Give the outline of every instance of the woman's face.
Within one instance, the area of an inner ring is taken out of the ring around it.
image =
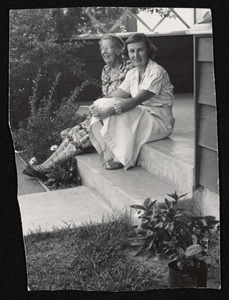
[[[106,64],[112,67],[115,63],[120,54],[118,50],[115,48],[114,44],[111,40],[107,39],[108,40],[102,40],[100,47],[101,54]]]
[[[134,67],[139,67],[137,68],[142,69],[146,68],[147,64],[148,64],[149,58],[146,44],[142,41],[134,43],[132,43],[127,45],[128,54],[131,61]]]

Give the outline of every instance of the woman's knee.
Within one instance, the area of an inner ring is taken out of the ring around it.
[[[101,98],[95,101],[94,102],[93,104],[98,107],[106,108],[111,106],[114,105],[114,104],[120,102],[114,98]]]

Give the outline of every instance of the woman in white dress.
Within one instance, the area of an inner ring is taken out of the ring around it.
[[[125,79],[115,92],[107,97],[96,100],[93,104],[90,109],[92,116],[89,134],[90,139],[93,145],[99,154],[102,162],[105,169],[110,170],[123,168],[127,169],[135,165],[142,145],[149,142],[166,138],[172,133],[174,126],[174,120],[172,112],[173,100],[173,85],[171,84],[169,76],[165,69],[154,61],[155,48],[145,34],[138,33],[130,36],[126,41],[126,51],[134,68],[127,73]]]

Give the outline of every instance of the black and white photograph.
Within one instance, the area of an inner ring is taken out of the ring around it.
[[[17,175],[17,196],[25,253],[27,280],[27,291],[76,291],[121,292],[144,291],[190,288],[221,290],[219,165],[218,160],[217,97],[215,81],[213,14],[211,8],[153,7],[140,7],[84,6],[77,7],[13,9],[9,11],[9,124],[13,143]]]

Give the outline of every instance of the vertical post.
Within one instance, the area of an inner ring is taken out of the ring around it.
[[[196,11],[196,8],[194,8],[193,17],[193,21],[195,25],[197,21]]]
[[[134,16],[130,15],[129,15],[125,18],[124,22],[123,22],[127,32],[137,32],[137,20]]]
[[[199,139],[199,127],[200,121],[199,123],[200,117],[200,108],[198,102],[198,98],[199,78],[199,74],[198,53],[198,37],[194,35],[193,36],[193,55],[194,83],[194,190],[198,189],[199,184],[199,180],[200,160],[200,151],[198,143]]]

